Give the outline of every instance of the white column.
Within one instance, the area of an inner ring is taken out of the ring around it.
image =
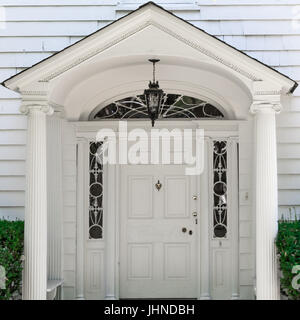
[[[276,136],[276,124],[275,117],[276,113],[280,111],[280,105],[277,103],[263,101],[252,104],[251,110],[255,115],[255,127],[256,149],[255,159],[256,173],[256,272],[256,291],[258,300],[275,300],[279,299],[279,291],[277,271],[277,264],[275,240],[277,233],[278,207],[277,167]]]
[[[28,115],[27,142],[26,177],[25,223],[24,247],[25,255],[24,281],[23,300],[46,300],[47,268],[47,186],[46,147],[46,114],[52,109],[43,103],[34,102],[33,104],[22,105],[20,111]]]
[[[58,110],[55,110],[54,115],[47,118],[47,161],[48,159],[47,168],[47,196],[48,218],[47,222],[48,236],[48,252],[47,256],[48,260],[47,272],[48,276],[48,280],[61,280],[63,276],[62,273],[62,251],[63,243],[62,232],[63,220],[62,175],[62,120],[61,116],[62,112]]]

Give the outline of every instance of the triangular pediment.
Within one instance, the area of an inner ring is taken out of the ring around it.
[[[4,81],[3,85],[15,91],[20,91],[34,83],[42,84],[47,83],[100,56],[111,55],[118,50],[124,54],[131,55],[148,52],[149,56],[158,54],[157,48],[159,48],[159,55],[175,52],[177,56],[190,57],[217,66],[251,82],[271,82],[276,89],[280,90],[284,93],[293,92],[297,85],[295,81],[254,59],[189,23],[179,18],[156,4],[149,2],[126,16],[117,20],[74,44]]]

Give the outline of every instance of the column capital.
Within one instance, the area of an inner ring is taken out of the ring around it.
[[[53,114],[58,118],[59,118],[63,119],[65,116],[65,111],[63,106],[52,101],[49,101],[48,104],[53,110]]]
[[[43,83],[38,86],[31,86],[27,88],[20,89],[19,91],[21,95],[22,99],[22,102],[19,111],[23,114],[29,114],[33,111],[39,111],[43,112],[47,115],[52,115],[54,111],[54,109],[51,104],[49,100],[49,90],[48,83]]]
[[[19,110],[21,113],[26,115],[31,113],[34,110],[40,111],[45,113],[47,115],[52,115],[54,112],[53,108],[49,105],[46,103],[39,103],[35,101],[36,102],[31,101],[33,102],[22,103]]]
[[[260,100],[256,100],[255,102],[254,100],[250,108],[250,113],[254,114],[267,113],[273,113],[277,114],[281,112],[282,108],[280,101],[276,101]]]

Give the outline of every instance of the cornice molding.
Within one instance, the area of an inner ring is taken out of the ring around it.
[[[39,81],[40,82],[47,82],[55,78],[63,73],[84,62],[102,52],[108,49],[114,45],[122,41],[136,33],[142,30],[146,27],[150,25],[151,25],[151,21],[146,21],[146,22],[139,26],[122,35],[122,36],[115,39],[107,44],[96,49],[84,56],[77,59],[71,63],[64,67],[54,72],[47,76],[42,77]]]
[[[44,97],[48,95],[48,91],[42,91],[26,90],[22,90],[18,92],[23,96],[35,96]]]
[[[270,95],[280,95],[282,94],[282,90],[272,90],[268,91],[256,91],[254,92],[254,96],[259,95],[257,96]]]
[[[187,39],[166,27],[153,20],[148,20],[142,24],[138,25],[126,33],[103,46],[99,47],[91,52],[77,59],[65,66],[58,69],[50,74],[42,76],[39,82],[48,82],[53,79],[93,57],[115,45],[120,42],[137,33],[147,27],[151,25],[166,33],[189,46],[195,49],[208,57],[221,64],[229,68],[250,80],[255,81],[262,81],[257,76],[242,69],[238,66],[230,61],[205,48],[198,43],[196,43]]]
[[[253,81],[260,81],[263,80],[259,78],[255,76],[255,75],[245,71],[236,65],[220,56],[196,43],[192,41],[190,41],[171,30],[161,25],[156,22],[151,23],[161,30],[169,34],[175,38],[181,41],[200,52],[218,62],[226,66],[240,74]]]

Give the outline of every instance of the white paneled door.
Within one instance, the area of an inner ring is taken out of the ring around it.
[[[121,185],[120,229],[121,233],[120,242],[120,298],[197,298],[197,274],[196,270],[198,258],[197,254],[198,250],[196,246],[197,240],[197,220],[196,177],[185,175],[185,167],[181,165],[122,165]]]

